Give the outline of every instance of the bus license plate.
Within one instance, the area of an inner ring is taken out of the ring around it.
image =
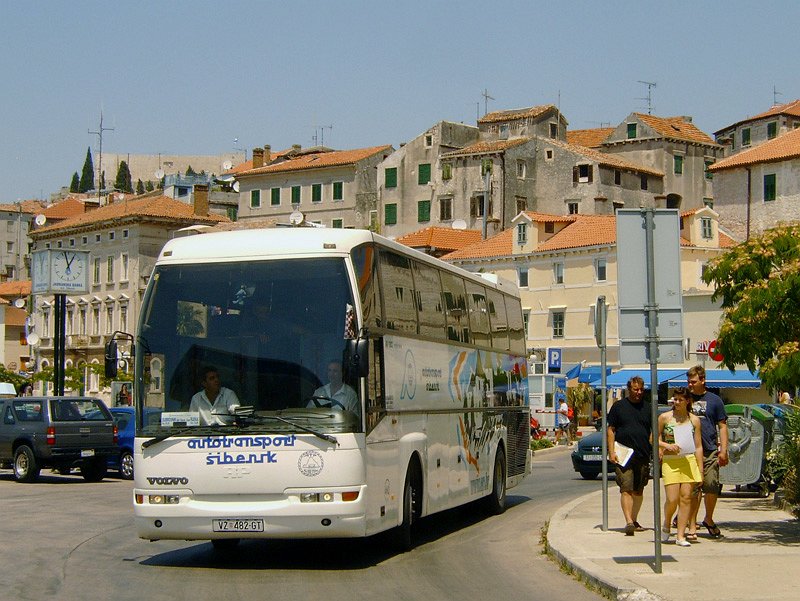
[[[584,461],[601,461],[603,456],[599,455],[584,455],[584,458],[583,456]]]
[[[264,528],[263,519],[213,519],[213,532],[263,532]]]
[[[95,455],[95,451],[92,449],[88,449],[90,450],[82,450],[80,454],[81,457],[91,457]]]

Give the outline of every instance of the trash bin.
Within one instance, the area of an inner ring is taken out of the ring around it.
[[[766,464],[766,454],[771,448],[773,432],[774,418],[767,410],[751,405],[732,404],[725,407],[727,415],[729,464],[720,468],[720,483],[724,485],[745,486],[756,484],[764,480],[764,472]]]
[[[765,410],[774,416],[773,433],[770,449],[774,450],[780,447],[783,441],[786,427],[786,420],[791,412],[797,411],[797,407],[793,405],[781,404],[758,404],[756,406]]]

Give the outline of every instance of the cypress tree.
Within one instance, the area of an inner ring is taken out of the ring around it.
[[[151,192],[154,190],[154,186],[151,180],[148,180],[145,186],[146,191]]]
[[[136,189],[136,193],[137,195],[144,194],[145,192],[145,188],[143,183],[141,179],[138,179]]]
[[[79,192],[84,193],[94,189],[94,179],[93,162],[90,148],[87,146],[87,152],[79,184]]]
[[[192,176],[196,175],[196,174],[190,164],[187,168],[185,175],[188,176]]]
[[[71,193],[75,193],[79,192],[80,188],[80,179],[78,174],[76,170],[73,175],[69,190]]]
[[[115,188],[123,192],[132,193],[133,189],[131,175],[126,161],[122,160],[119,165],[115,182]]]

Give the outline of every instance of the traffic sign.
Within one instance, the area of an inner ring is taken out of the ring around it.
[[[718,342],[715,338],[715,340],[711,341],[708,347],[708,354],[711,359],[718,362],[722,362],[724,358],[723,354],[718,350]]]
[[[547,374],[561,374],[562,358],[562,349],[551,347],[547,349]]]

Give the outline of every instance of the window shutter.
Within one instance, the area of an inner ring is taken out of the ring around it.
[[[579,180],[579,170],[578,166],[574,166],[573,169],[573,184],[577,184]]]
[[[397,168],[385,168],[385,188],[392,188],[397,187]]]

